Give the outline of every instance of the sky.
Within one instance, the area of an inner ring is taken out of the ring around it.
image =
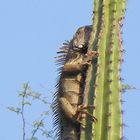
[[[82,0],[69,0],[71,1],[61,0],[58,1],[54,0],[0,0],[0,71],[0,112],[1,116],[0,123],[0,139],[7,140],[11,139],[16,140],[22,140],[21,118],[14,113],[9,111],[4,107],[9,106],[15,106],[19,105],[19,98],[17,98],[18,92],[21,88],[22,83],[29,81],[30,84],[33,90],[41,92],[44,96],[48,97],[48,101],[52,100],[53,93],[55,90],[55,85],[57,77],[57,68],[54,57],[59,48],[65,40],[70,40],[78,27],[92,24],[92,0],[80,1]],[[133,90],[126,92],[123,96],[124,103],[123,108],[124,112],[123,117],[124,123],[128,126],[124,130],[124,136],[130,140],[139,140],[140,120],[139,122],[140,114],[140,108],[139,110],[140,102],[140,53],[139,40],[140,27],[139,29],[140,21],[139,10],[140,0],[129,0],[127,4],[126,18],[125,19],[123,30],[124,47],[126,51],[124,55],[124,62],[122,68],[122,75],[125,83],[135,86],[139,90]],[[36,102],[34,103],[35,109],[31,110],[27,108],[27,114],[29,121],[42,109],[46,109]],[[51,115],[46,121],[48,130],[52,128],[52,119]],[[40,136],[40,140],[45,140],[45,138]]]

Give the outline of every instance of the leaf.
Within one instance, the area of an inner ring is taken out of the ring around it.
[[[8,109],[9,110],[18,114],[22,113],[21,112],[21,109],[17,107],[18,108],[14,107],[7,107]]]
[[[44,127],[44,123],[41,119],[41,121],[35,121],[33,125],[35,127]]]
[[[55,139],[53,137],[53,133],[55,132],[51,131],[44,130],[42,133],[42,135],[44,135],[47,139],[49,137],[53,139]]]
[[[27,89],[30,90],[32,88],[29,86],[29,82],[25,82],[27,83],[23,83],[22,87],[23,89]]]
[[[36,137],[32,137],[32,138],[27,139],[29,140],[38,140],[38,138]]]
[[[41,113],[41,116],[48,116],[49,115],[49,111],[45,111]]]
[[[30,105],[31,107],[31,103],[26,101],[25,103],[25,101],[21,103],[23,104],[21,105]]]
[[[32,100],[36,99],[40,99],[41,95],[40,93],[33,92],[29,95],[34,99]]]
[[[126,90],[139,90],[137,88],[131,85],[127,84],[122,84],[122,93],[126,92]]]

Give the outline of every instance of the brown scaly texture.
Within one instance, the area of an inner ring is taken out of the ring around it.
[[[92,26],[83,26],[78,29],[75,34],[73,38],[70,42],[66,40],[66,43],[63,43],[63,45],[58,53],[59,54],[60,54],[57,58],[57,64],[61,67],[58,69],[59,73],[59,77],[56,86],[56,91],[54,95],[53,107],[54,125],[56,132],[56,139],[59,140],[78,140],[79,138],[80,122],[80,113],[78,113],[78,106],[82,104],[83,100],[83,95],[85,80],[85,74],[88,67],[86,63],[88,62],[87,52],[88,46],[88,44],[90,37],[92,29]],[[64,99],[67,101],[61,104],[60,101],[64,101]],[[69,105],[65,106],[66,102],[68,102],[68,104]],[[70,106],[71,110],[68,106],[69,106]]]

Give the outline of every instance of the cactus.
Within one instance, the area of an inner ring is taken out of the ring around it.
[[[121,33],[122,21],[123,23],[125,9],[126,5],[126,0],[94,0],[94,16],[93,21],[94,23],[92,35],[90,40],[90,44],[89,51],[93,50],[98,51],[99,55],[98,59],[93,61],[92,66],[88,69],[85,89],[84,94],[84,104],[93,104],[95,107],[95,109],[89,111],[94,113],[92,114],[98,119],[98,123],[93,123],[86,117],[83,121],[86,127],[86,129],[81,128],[81,132],[80,137],[81,140],[119,140],[123,139],[123,133],[122,129],[123,125],[122,118],[122,114],[123,112],[121,106],[121,92],[122,90],[120,73],[121,69],[121,64],[123,60],[122,56],[123,52]]]

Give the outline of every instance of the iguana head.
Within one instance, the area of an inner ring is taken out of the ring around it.
[[[84,53],[85,52],[87,51],[88,45],[88,44],[90,37],[92,29],[92,28],[91,24],[90,26],[84,26],[79,28],[76,32],[73,38],[72,43],[73,41],[72,47],[73,45],[73,50],[79,51]]]

